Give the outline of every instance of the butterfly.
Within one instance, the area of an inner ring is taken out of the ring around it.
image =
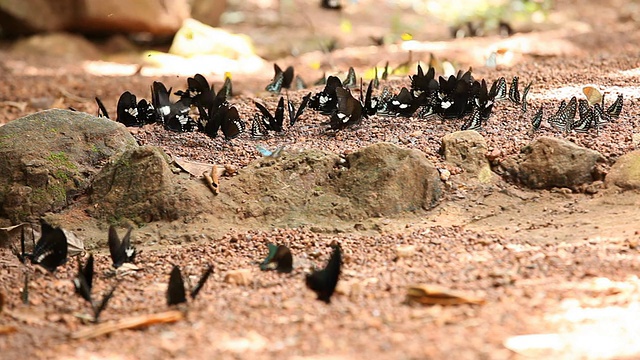
[[[317,299],[323,301],[328,304],[334,292],[340,276],[342,257],[340,246],[339,245],[334,247],[333,252],[325,268],[321,270],[315,270],[306,276],[306,286],[312,290],[317,294]]]
[[[125,263],[132,263],[135,261],[135,257],[137,253],[136,249],[131,245],[130,236],[132,228],[129,228],[121,241],[114,226],[109,226],[108,241],[110,253],[114,268],[118,268]]]
[[[529,82],[525,87],[522,93],[521,104],[522,113],[527,111],[527,104],[528,106],[526,99],[527,96],[531,86],[532,86],[532,82]]]
[[[295,106],[293,102],[289,100],[287,102],[287,107],[289,115],[289,126],[293,126],[302,114],[306,108],[309,102],[311,95],[311,91],[305,96],[304,96],[296,112]]]
[[[518,88],[519,86],[519,78],[518,76],[514,76],[512,80],[511,85],[509,89],[509,93],[508,96],[510,101],[516,104],[520,104],[521,100],[520,97],[520,93]]]
[[[325,87],[322,91],[315,94],[311,97],[308,104],[309,108],[319,111],[322,115],[331,115],[337,107],[338,101],[336,90],[338,88],[343,88],[341,80],[337,77],[333,76],[328,76]]]
[[[277,147],[275,151],[271,151],[262,146],[258,145],[256,145],[256,149],[265,157],[267,157],[278,158],[285,146],[283,145]]]
[[[435,80],[435,68],[430,67],[425,75],[422,68],[418,63],[417,70],[417,74],[410,76],[411,84],[410,88],[413,96],[416,97],[420,95],[421,93],[426,92],[430,94],[437,92],[439,86],[438,81]]]
[[[276,94],[280,93],[282,88],[289,89],[291,85],[294,78],[294,68],[291,66],[287,67],[284,72],[278,65],[274,63],[274,71],[275,75],[271,83],[265,87],[265,90]]]
[[[615,101],[612,105],[608,107],[606,113],[612,117],[613,118],[618,118],[622,110],[623,106],[623,94],[619,93]]]
[[[611,117],[608,113],[604,111],[600,103],[597,103],[593,105],[593,117],[592,126],[598,130],[603,125],[611,121]]]
[[[211,107],[214,97],[212,89],[204,76],[200,74],[196,74],[193,78],[189,77],[187,80],[187,91],[177,91],[173,94],[180,96],[182,100],[186,100],[190,105],[194,105],[200,109],[207,109]]]
[[[500,78],[493,82],[493,83],[489,92],[489,96],[495,101],[499,101],[506,100],[507,98],[507,86],[506,81],[504,77],[500,77]]]
[[[596,88],[592,86],[584,86],[582,90],[586,97],[589,104],[593,106],[593,105],[597,103],[601,103],[603,100],[603,96],[601,92]]]
[[[399,93],[392,98],[386,107],[386,113],[393,116],[397,116],[410,117],[414,114],[417,109],[421,104],[423,99],[426,97],[427,93],[421,93],[417,98],[413,96],[409,90],[404,86]]]
[[[321,7],[325,9],[334,10],[340,10],[342,9],[342,5],[340,4],[340,0],[321,0]]]
[[[455,76],[451,75],[446,81],[443,77],[440,77],[440,90],[439,101],[436,105],[436,112],[446,119],[449,118],[459,118],[463,116],[466,111],[470,96],[470,83],[464,80],[457,80]]]
[[[543,117],[543,107],[541,106],[538,110],[533,117],[531,121],[532,126],[532,130],[533,132],[538,131],[541,125]]]
[[[78,262],[78,272],[72,281],[75,289],[75,292],[88,302],[91,304],[94,315],[94,322],[98,322],[100,315],[105,308],[115,292],[116,286],[112,287],[103,297],[101,301],[97,303],[93,300],[92,291],[94,268],[94,259],[92,253],[83,267],[80,259]]]
[[[271,114],[267,108],[263,105],[257,102],[255,104],[261,114],[261,121],[265,129],[270,131],[281,132],[283,131],[283,124],[285,107],[284,104],[284,98],[280,97],[279,101],[276,108],[274,116]]]
[[[308,87],[307,85],[302,78],[298,75],[296,75],[295,80],[295,89],[298,90],[306,89]]]
[[[554,127],[563,129],[564,128],[567,121],[568,120],[563,117],[563,113],[567,105],[566,100],[562,100],[555,114],[551,116],[548,120],[549,123]]]
[[[222,106],[219,107],[210,120],[208,120],[204,126],[204,133],[213,138],[217,137],[218,130],[222,130],[226,140],[231,140],[235,138],[245,131],[246,127],[239,115],[237,108],[225,102]]]
[[[476,80],[473,84],[476,89],[474,92],[472,89],[472,94],[474,101],[473,106],[479,111],[480,117],[482,121],[486,122],[490,116],[494,105],[494,101],[487,89],[487,82],[483,79],[479,84]]]
[[[268,255],[260,265],[260,269],[264,271],[269,270],[275,270],[279,272],[290,273],[293,269],[293,258],[290,249],[284,245],[276,245],[272,243],[268,243]]]
[[[385,64],[384,70],[381,76],[381,80],[387,80],[389,73],[389,62],[388,60]]]
[[[179,265],[174,265],[170,274],[169,282],[166,297],[168,306],[176,305],[187,302],[184,282]],[[195,300],[200,291],[210,276],[213,272],[213,267],[209,265],[199,280],[195,287],[191,288],[190,295],[191,299]]]
[[[67,256],[68,248],[66,235],[62,229],[53,227],[41,218],[41,237],[36,243],[32,254],[26,254],[33,264],[38,264],[53,274],[57,267],[63,264],[67,261]]]
[[[105,117],[105,118],[109,119],[109,116],[105,106],[104,105],[101,100],[97,97],[95,97],[95,100],[98,106],[98,112],[97,116],[100,117]]]
[[[461,130],[480,130],[482,127],[482,122],[481,111],[478,109],[476,109],[465,123],[462,125]]]
[[[257,139],[258,139],[262,138],[266,136],[266,130],[263,124],[261,115],[257,113],[254,113],[254,115],[251,128],[251,137]]]
[[[586,132],[592,126],[594,119],[594,114],[592,109],[589,104],[588,100],[584,99],[578,99],[578,108],[579,120],[571,124],[571,129],[580,132]]]
[[[348,68],[348,72],[347,76],[343,82],[343,87],[347,88],[351,88],[356,86],[357,82],[355,71],[353,67]]]
[[[338,107],[331,116],[329,124],[331,129],[340,130],[359,122],[363,116],[363,107],[361,102],[352,96],[350,92],[346,89],[341,87],[336,89],[336,93],[338,98]]]
[[[128,91],[126,91],[120,95],[117,105],[117,116],[116,121],[121,123],[128,127],[140,127],[146,124],[153,123],[156,119],[153,105],[148,103],[145,99],[142,99],[138,102],[135,95]]]
[[[197,125],[193,119],[189,116],[191,101],[192,99],[183,97],[175,103],[172,103],[169,98],[171,89],[167,90],[164,84],[155,80],[152,85],[152,104],[157,114],[158,119],[160,119],[163,124],[165,129],[177,132],[188,132],[193,130]]]

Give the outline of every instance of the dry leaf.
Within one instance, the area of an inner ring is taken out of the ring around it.
[[[0,335],[4,335],[9,334],[16,332],[17,332],[17,328],[13,326],[0,326]]]
[[[449,289],[435,285],[420,284],[420,285],[409,286],[407,290],[407,300],[430,305],[438,304],[441,305],[476,304],[483,304],[485,300],[467,293]]]
[[[195,177],[199,177],[202,173],[210,170],[213,165],[214,164],[197,162],[182,159],[176,156],[173,160],[173,163],[177,165],[181,169],[186,172]]]
[[[220,190],[219,187],[219,178],[218,174],[217,167],[216,165],[213,165],[211,169],[210,173],[204,172],[202,174],[205,182],[207,185],[215,195],[218,195]]]
[[[592,106],[597,103],[601,103],[603,98],[602,94],[598,89],[593,86],[584,86],[582,90],[586,97],[588,102]]]

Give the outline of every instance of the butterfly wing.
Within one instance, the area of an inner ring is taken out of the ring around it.
[[[615,101],[612,105],[608,107],[606,113],[612,118],[618,118],[622,110],[623,106],[623,94],[619,93]]]
[[[82,261],[78,260],[78,272],[76,276],[73,281],[75,292],[88,302],[92,303],[91,293],[92,287],[92,283],[94,268],[94,261],[92,253],[88,258],[87,263],[83,267],[81,262]]]
[[[213,272],[213,266],[209,265],[199,280],[195,287],[191,290],[190,295],[190,297],[194,300],[195,300],[198,294],[210,276]]]
[[[462,125],[461,130],[480,130],[482,127],[482,121],[481,114],[480,110],[476,109],[475,109],[472,114],[466,122]]]
[[[283,77],[282,88],[284,88],[289,89],[294,79],[294,69],[292,66],[288,66],[283,73]]]
[[[167,302],[168,306],[177,305],[186,302],[186,294],[183,279],[180,270],[179,266],[174,265],[170,274],[169,282],[167,292]]]
[[[509,94],[508,94],[510,101],[511,101],[516,104],[520,104],[520,93],[518,88],[519,86],[519,78],[518,76],[514,76],[512,80],[511,85],[509,89]]]
[[[171,112],[170,90],[171,89],[167,90],[164,84],[155,80],[152,85],[152,104],[156,112],[158,121],[164,123],[166,122],[167,118]]]
[[[306,285],[317,294],[317,299],[330,304],[330,300],[334,292],[340,276],[342,258],[340,246],[336,246],[325,268],[319,271],[315,271],[311,274],[307,275],[306,280]]]
[[[142,122],[138,118],[138,114],[137,101],[136,96],[129,92],[130,91],[126,91],[120,95],[117,105],[117,116],[116,121],[123,124],[128,127],[137,127],[142,126]]]
[[[264,128],[268,130],[274,131],[275,129],[275,121],[274,117],[265,106],[257,102],[254,102],[256,107],[257,107],[261,114],[261,120]]]
[[[356,86],[357,82],[355,71],[353,67],[350,67],[348,71],[347,77],[343,83],[343,86],[347,88],[351,88],[355,86]]]
[[[109,119],[109,116],[105,106],[104,105],[100,99],[101,98],[95,97],[95,100],[98,106],[98,117],[104,117],[108,119]]]
[[[541,106],[533,117],[531,121],[533,127],[533,131],[535,131],[539,130],[540,127],[542,122],[543,116],[543,107]]]
[[[276,108],[275,114],[273,118],[274,121],[273,126],[273,130],[277,132],[279,132],[283,131],[283,125],[285,109],[284,98],[280,97],[279,101]]]
[[[245,131],[245,124],[240,118],[239,114],[234,105],[228,108],[225,116],[222,121],[221,128],[226,140],[230,140],[235,138]]]
[[[54,228],[43,220],[41,220],[41,236],[35,246],[31,259],[32,263],[37,264],[41,266],[50,272],[54,272],[58,266],[64,264],[67,260],[67,252],[68,250],[67,239],[62,229],[58,228]]]
[[[263,138],[266,134],[266,130],[264,127],[260,114],[256,113],[255,112],[254,117],[252,122],[251,131],[251,137],[254,138]]]
[[[276,94],[280,94],[281,90],[284,85],[285,78],[285,74],[284,73],[277,64],[274,64],[274,68],[275,74],[273,79],[271,83],[266,86],[265,89],[267,91]]]
[[[330,129],[343,129],[362,120],[362,104],[356,99],[355,99],[347,89],[341,87],[336,89],[338,104],[338,109],[331,115],[330,122]]]
[[[525,87],[523,90],[521,101],[521,106],[522,112],[526,112],[527,110],[527,101],[526,99],[529,91],[532,85],[532,82],[529,82]]]

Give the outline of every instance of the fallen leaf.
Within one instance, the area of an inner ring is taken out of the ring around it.
[[[486,301],[483,299],[461,291],[457,291],[435,285],[420,284],[409,286],[407,290],[407,300],[424,304],[431,305],[437,304],[442,305],[476,304],[482,304]]]
[[[155,314],[151,314],[132,317],[120,320],[115,323],[105,323],[75,332],[70,337],[74,339],[88,339],[111,333],[116,331],[128,329],[136,329],[162,323],[172,323],[183,319],[184,317],[183,312],[176,310],[172,310],[166,312]]]

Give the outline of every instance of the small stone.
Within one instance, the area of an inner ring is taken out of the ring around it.
[[[398,258],[408,258],[412,257],[415,253],[417,248],[413,245],[400,245],[396,247],[396,254]]]
[[[226,273],[224,280],[226,283],[238,285],[248,285],[252,282],[253,278],[253,274],[251,269],[238,269],[236,270],[231,270]]]
[[[450,179],[451,173],[448,169],[440,168],[442,169],[438,169],[438,170],[440,174],[440,179],[443,181],[447,181]]]

